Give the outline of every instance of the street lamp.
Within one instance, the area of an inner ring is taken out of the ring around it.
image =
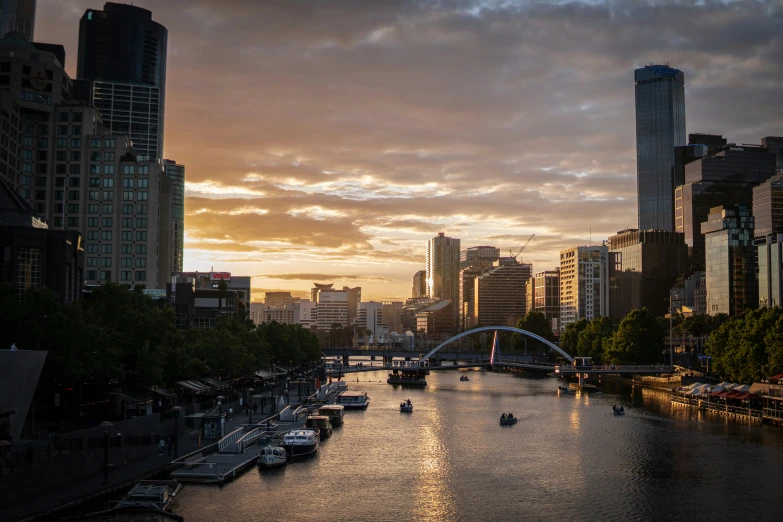
[[[252,424],[252,412],[253,414],[252,407],[252,399],[254,392],[255,394],[255,389],[251,387],[247,390],[249,399],[247,404],[248,410],[249,420],[248,424]]]
[[[174,453],[174,457],[177,458],[178,456],[178,419],[182,408],[178,406],[174,406],[171,411],[175,412],[175,422]]]
[[[225,399],[225,397],[221,395],[217,396],[218,414],[219,412],[218,421],[218,425],[219,437],[217,438],[222,438],[223,433],[222,426],[222,406],[221,408],[222,403]]]
[[[99,425],[104,428],[104,478],[103,485],[108,485],[108,469],[109,465],[108,460],[108,452],[109,442],[108,429],[114,424],[108,421],[104,421]]]

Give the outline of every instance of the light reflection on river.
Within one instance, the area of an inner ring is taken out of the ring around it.
[[[261,520],[324,521],[328,520],[419,521],[537,520],[697,520],[716,519],[759,520],[777,518],[783,503],[780,492],[783,475],[783,429],[738,423],[671,405],[665,392],[614,385],[588,397],[560,396],[554,379],[481,371],[469,371],[470,382],[460,382],[457,371],[431,372],[426,390],[403,389],[386,385],[383,371],[349,377],[350,390],[367,390],[372,402],[367,411],[347,412],[344,425],[322,444],[317,458],[272,471],[252,469],[224,487],[186,485],[173,507],[188,522],[206,520],[242,521]],[[500,427],[497,420],[502,412],[513,412],[520,420],[515,426]],[[400,414],[398,404],[409,397],[415,406],[413,414]],[[616,418],[610,413],[613,402],[625,405],[627,415]]]

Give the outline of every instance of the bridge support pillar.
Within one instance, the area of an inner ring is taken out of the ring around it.
[[[348,365],[349,367],[350,356],[348,355],[343,355],[342,357],[343,365],[347,367]]]
[[[376,356],[372,355],[374,356],[370,356],[371,361],[375,361],[376,360]]]
[[[586,374],[580,372],[579,374],[578,372],[578,383],[580,387],[581,388],[585,383],[585,376]]]
[[[388,357],[384,356],[383,359],[384,366],[387,366],[392,364],[392,357]]]

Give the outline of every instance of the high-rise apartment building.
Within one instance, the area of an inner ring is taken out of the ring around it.
[[[376,302],[362,302],[359,307],[357,320],[356,323],[357,327],[367,329],[375,336],[383,335],[388,333],[388,326],[385,322],[383,314],[383,304]]]
[[[484,245],[482,246],[478,246],[470,247],[460,252],[460,267],[463,268],[483,266],[490,267],[500,258],[500,249],[496,247]]]
[[[526,315],[528,307],[526,302],[525,287],[532,274],[532,265],[517,262],[515,258],[500,258],[495,267],[475,278],[474,291],[473,325],[490,326],[514,326],[518,320]]]
[[[560,251],[560,332],[564,330],[568,324],[575,322],[583,318],[590,320],[603,316],[609,316],[610,310],[610,266],[612,262],[607,246],[582,246]]]
[[[683,72],[665,65],[651,65],[635,70],[636,138],[637,146],[638,220],[640,230],[656,229],[673,231],[674,157],[674,147],[685,145],[685,111],[684,78]]]
[[[459,311],[459,300],[460,246],[460,239],[447,237],[441,232],[438,236],[431,239],[428,243],[426,259],[427,273],[427,295],[432,298],[448,301],[455,306],[451,307],[454,318],[453,326],[456,330]]]
[[[317,321],[317,329],[326,331],[330,330],[333,325],[348,326],[348,292],[341,290],[322,290],[319,294],[316,307]]]
[[[420,270],[413,276],[412,285],[412,298],[426,297],[427,291],[427,287],[426,270]]]
[[[167,48],[167,28],[152,20],[151,11],[130,5],[107,2],[103,11],[88,9],[80,20],[77,74],[78,79],[90,81],[86,89],[90,100],[100,110],[106,125],[112,133],[129,136],[139,154],[159,159],[163,157],[163,149]]]
[[[184,215],[185,167],[172,160],[163,160],[162,165],[165,173],[161,178],[161,192],[160,241],[162,245],[162,253],[160,263],[161,272],[167,271],[171,274],[183,271],[184,259]],[[164,257],[164,253],[169,257]]]
[[[500,258],[500,250],[493,246],[484,246],[471,247],[461,251],[460,256],[459,297],[460,308],[459,312],[460,330],[463,331],[473,326],[477,316],[474,309],[475,303],[475,282],[476,278],[492,268]]]
[[[755,277],[754,220],[748,207],[738,205],[716,207],[712,209],[706,222],[702,223],[701,230],[705,237],[707,311],[709,315],[725,314],[732,315],[740,314],[749,309],[758,308],[758,284]]]
[[[659,230],[642,231],[634,229],[626,229],[609,238],[609,247],[611,252],[618,253],[620,262],[619,272],[614,275],[619,278],[624,298],[622,308],[617,314],[610,314],[618,320],[634,309],[646,307],[650,312],[658,316],[664,316],[669,308],[669,295],[671,287],[685,270],[687,265],[687,247],[682,233]]]
[[[783,280],[781,276],[783,269],[783,257],[781,251],[783,240],[783,171],[753,188],[753,214],[755,228],[754,232],[757,257],[757,269],[759,306],[764,307],[780,306],[783,302]]]
[[[30,42],[34,42],[34,34],[36,11],[36,0],[0,0],[0,37],[12,32],[21,33]]]
[[[685,242],[688,246],[690,258],[690,271],[700,271],[705,269],[705,239],[701,231],[701,223],[707,221],[712,208],[725,205],[740,205],[750,208],[753,200],[753,187],[766,181],[775,175],[776,156],[764,147],[749,145],[738,145],[731,143],[709,153],[704,157],[685,165],[685,184],[675,188],[675,209],[676,231],[684,234]]]
[[[543,313],[555,334],[559,336],[560,308],[560,268],[550,271],[537,272],[530,280],[533,286],[532,293],[533,300],[532,311]]]
[[[347,325],[355,324],[358,318],[359,309],[361,301],[361,287],[350,288],[344,285],[343,289],[347,294]]]
[[[382,302],[383,321],[388,325],[388,329],[390,333],[405,333],[402,322],[403,310],[403,302]]]

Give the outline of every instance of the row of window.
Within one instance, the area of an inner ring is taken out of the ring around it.
[[[98,214],[100,213],[113,214],[113,204],[88,204],[88,214]],[[135,205],[135,213],[134,210],[134,205],[130,204],[124,204],[122,207],[122,214],[129,215],[134,213],[143,215],[147,213],[148,205],[144,204]]]
[[[100,280],[106,281],[110,281],[112,277],[111,271],[104,270],[104,271],[88,270],[86,273],[86,280],[99,280],[99,274],[100,276]],[[130,281],[134,280],[134,272],[128,271],[121,271],[120,276],[122,281]],[[146,271],[135,271],[135,281],[145,281],[147,277],[146,275]]]
[[[133,191],[123,191],[123,201],[133,201],[134,199],[138,201],[148,201],[148,191],[139,191],[134,193]],[[88,191],[88,200],[94,201],[102,199],[105,200],[114,200],[114,191],[104,191],[101,198],[101,193],[98,191]]]
[[[105,227],[113,227],[113,217],[102,217],[100,220],[100,226]],[[87,217],[87,227],[98,227],[99,219],[98,217]],[[122,228],[133,228],[134,226],[133,218],[122,218]],[[147,218],[136,218],[135,226],[139,228],[147,228]],[[78,207],[76,211],[78,213]]]
[[[68,170],[70,174],[81,175],[81,164],[71,164],[70,166],[58,163],[55,166],[55,174],[66,174]],[[136,173],[136,165],[123,165],[123,174],[132,175]],[[115,165],[104,165],[102,173],[108,175],[115,175]],[[36,174],[47,174],[47,164],[36,164]],[[101,174],[101,165],[95,164],[90,164],[90,174]],[[149,166],[138,166],[138,175],[145,175],[149,173]],[[32,173],[32,164],[28,163],[23,163],[22,168],[23,173]],[[74,152],[71,153],[72,161],[79,161],[73,158]],[[32,161],[32,157],[26,158],[25,160]],[[45,162],[45,158],[37,158]],[[61,161],[68,161],[65,159],[57,159]],[[43,152],[45,157],[45,151],[37,151]],[[24,151],[31,153],[33,151]]]
[[[113,235],[112,231],[106,231],[88,230],[86,234],[88,241],[95,241],[99,240],[99,235],[102,241],[113,241]],[[121,241],[134,241],[134,232],[130,231],[121,231]],[[135,231],[135,241],[147,241],[147,231]]]
[[[100,245],[93,243],[87,245],[86,250],[88,254],[94,254],[98,253],[99,247],[102,254],[112,254],[112,244],[106,244]],[[133,254],[134,246],[133,244],[121,244],[121,254]],[[135,254],[147,254],[147,244],[135,244]]]
[[[108,257],[96,258],[98,257],[88,257],[86,262],[88,267],[99,267],[99,263],[101,267],[112,267],[112,258]],[[127,267],[146,268],[146,258],[121,258],[121,267]]]
[[[59,112],[58,115],[58,122],[68,122],[70,117],[72,122],[82,122],[83,117],[83,113],[79,112],[70,113],[68,112]]]

